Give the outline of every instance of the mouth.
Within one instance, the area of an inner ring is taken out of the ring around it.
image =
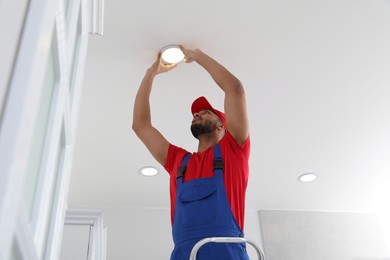
[[[192,119],[192,124],[194,124],[196,122],[201,120],[202,119],[198,116],[194,116],[193,121]]]
[[[200,118],[195,118],[192,120],[192,124],[196,123],[196,122],[200,121]]]

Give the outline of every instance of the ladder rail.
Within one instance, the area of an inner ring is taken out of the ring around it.
[[[215,243],[247,243],[251,245],[255,248],[257,255],[260,260],[265,260],[265,256],[263,250],[259,247],[252,241],[241,237],[208,237],[210,238],[205,238],[197,242],[192,249],[191,252],[189,260],[196,260],[196,256],[198,251],[204,244],[212,242]]]

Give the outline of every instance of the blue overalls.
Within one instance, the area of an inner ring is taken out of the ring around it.
[[[184,158],[180,167],[177,179],[176,204],[174,216],[173,231],[173,238],[175,246],[171,256],[171,260],[188,260],[193,246],[200,240],[207,237],[243,237],[243,233],[236,221],[231,210],[226,194],[223,177],[223,161],[219,144],[214,146],[214,177],[195,179],[187,182],[183,182],[184,174],[186,166],[192,154],[187,154]],[[197,260],[248,260],[245,243],[234,244],[220,243],[208,243],[201,247],[197,255]]]

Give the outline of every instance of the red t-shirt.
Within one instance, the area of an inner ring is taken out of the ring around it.
[[[239,226],[244,230],[244,221],[245,197],[249,172],[248,162],[250,153],[250,137],[240,146],[237,143],[228,130],[219,143],[221,148],[222,156],[224,163],[224,181],[227,197],[233,214]],[[213,151],[213,147],[209,147],[205,152],[193,152],[185,173],[184,182],[198,178],[214,177],[213,164],[214,156]],[[165,166],[166,171],[170,174],[170,190],[171,212],[171,222],[173,223],[175,209],[176,195],[176,181],[177,173],[183,158],[189,152],[170,143],[167,158],[167,162]]]

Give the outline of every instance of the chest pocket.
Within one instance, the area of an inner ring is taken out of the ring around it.
[[[180,195],[180,199],[183,203],[196,201],[206,199],[211,196],[216,190],[216,189],[215,185],[193,185],[193,187],[187,187],[183,189]]]
[[[193,180],[183,183],[183,186],[179,195],[179,201],[181,209],[180,212],[180,218],[183,222],[183,227],[193,227],[210,224],[215,220],[216,216],[217,200],[216,184],[214,178],[204,178],[202,179],[197,179]]]

